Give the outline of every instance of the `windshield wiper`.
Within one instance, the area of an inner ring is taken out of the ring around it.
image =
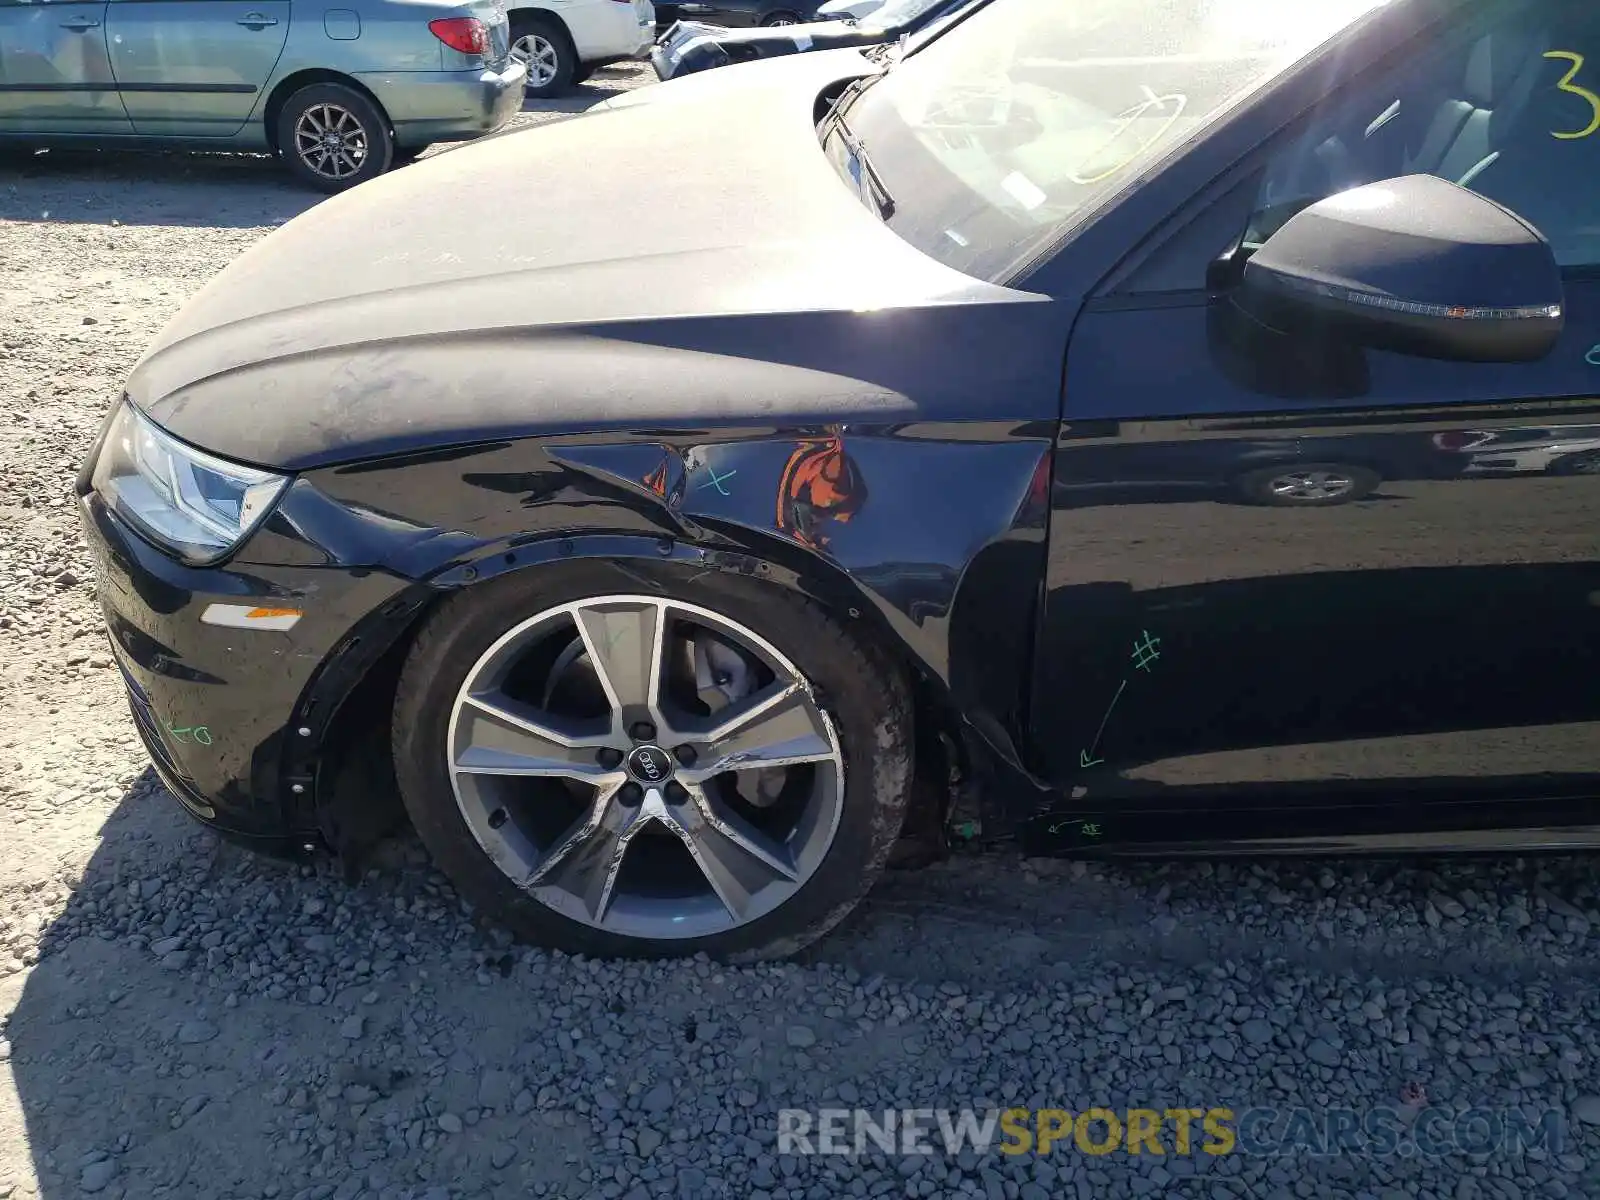
[[[860,171],[855,180],[859,188],[864,178],[882,219],[889,219],[896,210],[896,202],[872,162],[864,143],[849,127],[845,113],[866,90],[883,79],[903,54],[908,38],[903,33],[897,43],[877,45],[870,49],[899,50],[898,54],[877,73],[856,78],[838,95],[819,124],[823,138],[836,133]]]
[[[859,77],[851,81],[833,101],[819,125],[831,128],[832,123],[837,120],[846,108],[864,91],[881,78],[881,73]]]
[[[882,218],[886,220],[894,214],[896,207],[894,199],[873,164],[864,144],[849,128],[842,111],[842,107],[836,106],[833,117],[833,132],[841,141],[855,162],[860,173],[856,181],[859,185],[865,179]]]

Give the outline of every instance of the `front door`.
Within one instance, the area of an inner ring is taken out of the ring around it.
[[[290,0],[110,0],[108,25],[112,65],[123,102],[137,134],[158,136],[223,137],[237,133],[254,112],[286,42],[291,12]]]
[[[1600,19],[1591,7],[1532,0],[1413,57],[1386,87],[1366,81],[1238,168],[1232,188],[1186,215],[1182,228],[1110,282],[1078,322],[1069,354],[1053,503],[1047,610],[1034,708],[1041,767],[1087,811],[1171,810],[1172,821],[1144,816],[1134,829],[1093,821],[1096,835],[1161,841],[1181,816],[1214,822],[1218,835],[1237,836],[1251,812],[1313,816],[1325,803],[1368,803],[1372,828],[1430,821],[1428,802],[1600,795],[1600,229],[1600,104]],[[1312,359],[1236,333],[1223,302],[1239,256],[1305,204],[1349,186],[1419,171],[1442,175],[1502,202],[1543,230],[1565,270],[1566,333],[1554,353],[1534,365],[1461,364],[1361,351]]]
[[[107,3],[0,1],[0,132],[41,135],[131,133],[131,128],[116,91],[107,52],[106,27]]]

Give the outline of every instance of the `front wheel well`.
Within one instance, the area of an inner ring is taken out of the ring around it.
[[[300,824],[315,824],[324,839],[354,868],[375,842],[403,820],[387,756],[389,731],[401,670],[428,616],[460,587],[445,587],[401,615],[399,627],[359,678],[335,704],[336,710],[319,742],[327,749],[312,800],[313,813],[302,813]],[[906,865],[919,865],[942,855],[956,782],[970,772],[959,719],[948,697],[883,621],[872,619],[869,605],[840,591],[793,588],[836,623],[880,653],[902,675],[910,698],[914,754],[910,796],[902,837],[904,848],[894,855]],[[479,586],[505,572],[485,571],[463,587]],[[534,571],[547,564],[535,561],[514,566],[516,571]],[[758,572],[774,586],[790,586],[773,579],[783,571]],[[737,574],[750,574],[748,559]],[[517,556],[507,554],[503,567]]]
[[[346,87],[359,93],[371,102],[386,122],[391,121],[384,107],[370,90],[353,77],[326,69],[306,69],[287,76],[277,84],[267,98],[262,114],[267,142],[274,153],[280,151],[277,141],[278,118],[289,98],[302,88],[316,84],[333,84]]]

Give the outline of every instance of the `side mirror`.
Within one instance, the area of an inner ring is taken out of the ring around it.
[[[1535,228],[1505,208],[1462,187],[1433,176],[1412,175],[1353,188],[1312,205],[1292,217],[1247,260],[1233,301],[1256,321],[1289,334],[1306,334],[1435,359],[1513,363],[1541,359],[1552,349],[1563,329],[1564,294],[1559,269],[1549,245]]]

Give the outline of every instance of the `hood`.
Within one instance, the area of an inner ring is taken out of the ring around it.
[[[838,58],[812,54],[809,72],[779,72],[729,106],[714,87],[703,98],[601,111],[476,143],[382,177],[318,205],[257,243],[196,295],[167,326],[131,374],[127,394],[151,418],[186,442],[242,462],[291,471],[428,447],[534,434],[659,426],[919,414],[926,407],[966,410],[972,403],[940,356],[974,355],[976,348],[924,327],[931,311],[1049,307],[1042,298],[981,283],[930,260],[890,233],[839,178],[821,151],[812,123],[814,97],[838,76]],[[903,349],[903,336],[915,337],[920,358]]]

